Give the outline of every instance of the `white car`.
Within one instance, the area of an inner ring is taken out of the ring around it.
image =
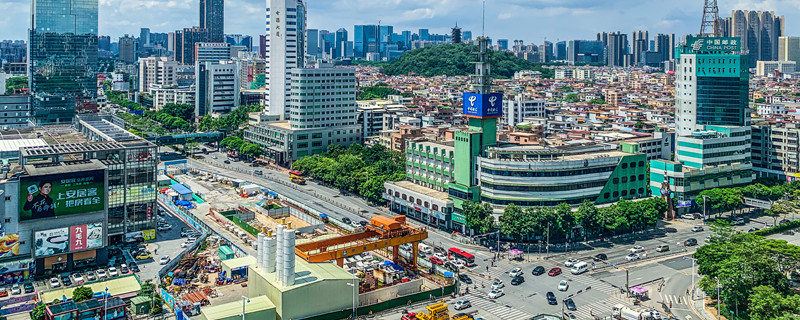
[[[497,280],[491,284],[491,289],[500,289],[504,287],[504,284],[502,280]]]
[[[513,278],[523,274],[521,273],[523,273],[521,268],[520,267],[516,267],[518,268],[515,268],[509,272],[509,276]]]
[[[168,224],[162,224],[164,225],[159,225],[157,228],[158,231],[168,231],[172,229],[172,226]]]
[[[181,244],[181,248],[186,248],[194,244],[195,241],[191,239],[188,240]]]
[[[457,268],[462,269],[465,267],[465,263],[461,260],[457,259],[452,262]]]
[[[443,261],[444,261],[448,260],[448,256],[442,253],[438,252],[433,255],[433,256],[438,258]]]
[[[57,278],[51,278],[49,281],[50,286],[53,288],[57,288],[61,287],[61,284]]]
[[[504,291],[501,289],[494,289],[496,290],[491,290],[488,294],[488,298],[493,299],[499,298],[500,297],[504,295]]]
[[[115,277],[119,275],[117,270],[114,266],[108,268],[108,273],[110,277]]]
[[[160,266],[161,265],[165,265],[170,261],[170,257],[168,255],[164,255],[166,256],[161,257],[159,261]]]
[[[693,232],[699,232],[704,231],[704,228],[702,226],[696,225],[698,226],[694,226],[691,230]]]
[[[465,299],[460,299],[462,300],[458,300],[454,305],[454,309],[457,310],[462,310],[471,307],[471,304],[469,300]]]
[[[641,246],[635,246],[628,250],[632,253],[636,253],[644,251],[644,248]]]
[[[626,256],[626,261],[632,261],[637,260],[641,257],[637,254],[633,253],[630,254]]]
[[[571,258],[573,259],[570,259],[565,262],[565,266],[567,267],[571,267],[579,262],[579,260],[577,259]]]
[[[96,272],[98,279],[103,279],[107,278],[107,275],[105,270],[103,269],[98,269]]]
[[[561,291],[567,291],[569,286],[566,280],[561,280],[558,286],[558,290]]]
[[[73,283],[80,285],[81,284],[85,281],[84,280],[81,274],[76,272],[77,273],[73,273],[71,276]]]
[[[681,215],[681,218],[684,219],[689,220],[693,220],[695,219],[695,215],[694,214],[690,214],[689,213]]]
[[[11,289],[11,293],[14,295],[17,295],[22,293],[22,292],[21,288],[19,284],[14,284]]]

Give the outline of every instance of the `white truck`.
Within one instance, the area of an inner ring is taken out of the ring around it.
[[[662,320],[660,313],[654,309],[644,309],[634,310],[624,306],[620,304],[618,304],[613,307],[612,312],[612,318],[620,320]]]

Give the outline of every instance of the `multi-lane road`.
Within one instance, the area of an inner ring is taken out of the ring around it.
[[[566,253],[563,247],[552,247],[549,253],[527,253],[519,260],[508,260],[506,256],[501,256],[493,263],[494,254],[486,248],[461,244],[444,231],[430,230],[427,242],[441,248],[460,247],[476,256],[476,266],[461,271],[471,276],[474,282],[466,296],[474,306],[465,310],[486,319],[528,319],[539,314],[561,314],[564,299],[571,296],[577,307],[575,311],[563,310],[577,319],[591,319],[610,315],[612,306],[619,304],[630,305],[632,300],[620,292],[620,288],[645,283],[656,283],[648,297],[642,304],[663,311],[663,307],[671,307],[671,313],[679,319],[703,319],[702,313],[694,310],[687,300],[687,291],[691,286],[692,272],[690,255],[697,247],[685,247],[682,242],[693,237],[701,246],[711,234],[711,230],[691,231],[692,227],[702,222],[695,220],[681,220],[660,225],[657,229],[633,236],[576,244]],[[277,191],[283,195],[337,219],[346,217],[354,221],[368,220],[376,214],[393,215],[385,208],[373,205],[358,197],[342,193],[337,189],[321,185],[311,181],[302,186],[287,184],[287,173],[260,168],[253,168],[242,162],[223,163],[227,159],[223,153],[208,153],[202,161],[188,159],[189,167],[249,181]],[[573,275],[563,263],[570,257],[594,264],[585,274]],[[487,294],[493,280],[503,280],[505,296],[490,300]],[[533,276],[530,272],[537,266],[543,266],[547,271],[556,266],[562,269],[562,274],[552,277],[547,275]],[[508,272],[515,267],[522,267],[525,283],[513,287]],[[744,231],[754,226],[762,227],[764,222],[771,222],[771,218],[759,218],[737,228]],[[628,262],[626,257],[634,246],[641,246],[640,259]],[[553,292],[558,300],[558,305],[548,305],[545,296],[547,292]],[[162,159],[179,157],[168,149],[162,148]],[[558,291],[558,283],[565,279],[570,287],[565,291]],[[608,256],[606,261],[593,261],[592,257],[601,253]],[[656,246],[669,245],[669,252],[656,252]],[[255,175],[253,170],[261,170],[263,175]]]

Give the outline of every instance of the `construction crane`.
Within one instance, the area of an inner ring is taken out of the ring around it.
[[[401,215],[390,218],[383,216],[376,216],[372,218],[370,223],[366,226],[364,231],[343,236],[295,245],[295,251],[297,255],[309,262],[321,262],[335,260],[339,266],[343,266],[344,259],[351,256],[355,256],[364,252],[378,250],[389,247],[393,247],[393,262],[399,263],[399,246],[408,243],[412,243],[412,250],[411,269],[416,268],[419,242],[427,238],[429,234],[425,228],[414,228],[407,224],[405,215]]]

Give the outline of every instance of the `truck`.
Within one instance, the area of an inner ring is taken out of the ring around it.
[[[612,319],[625,320],[661,320],[662,318],[660,314],[657,310],[653,309],[644,309],[634,310],[620,304],[618,304],[613,307],[612,312]]]
[[[290,172],[289,170],[290,180],[291,182],[303,185],[307,182],[305,180],[303,177],[303,173],[295,170],[291,170]]]

